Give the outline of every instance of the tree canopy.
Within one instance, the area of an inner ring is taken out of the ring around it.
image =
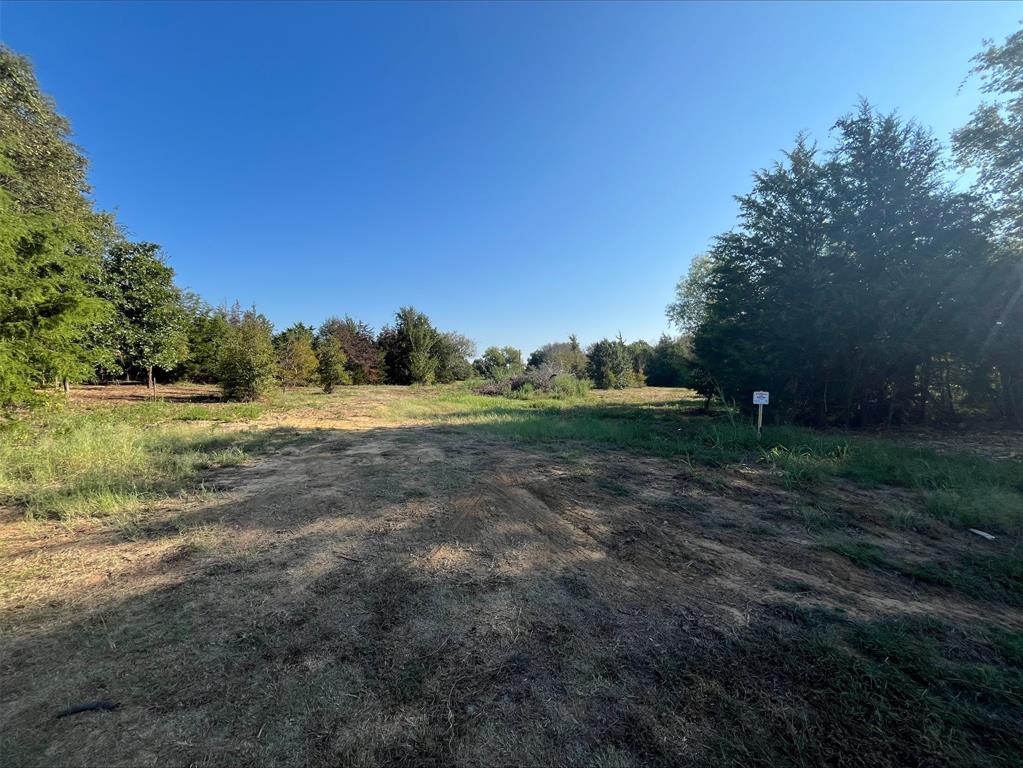
[[[85,157],[71,141],[69,123],[56,111],[53,101],[42,93],[28,61],[0,45],[0,404],[31,401],[35,388],[54,378],[77,379],[87,376],[97,359],[88,340],[91,329],[109,314],[109,307],[90,287],[98,275],[104,239],[112,232],[111,219],[94,211],[89,195]]]
[[[878,113],[865,103],[835,124],[836,147],[824,157],[801,136],[783,162],[756,174],[752,191],[739,198],[741,228],[718,237],[705,265],[685,284],[692,306],[702,305],[693,341],[697,361],[711,376],[706,383],[742,403],[755,388],[777,391],[776,402],[798,419],[818,423],[864,424],[921,418],[953,408],[952,390],[963,385],[966,368],[991,364],[977,357],[976,338],[987,331],[985,287],[993,257],[991,221],[978,197],[955,191],[946,180],[938,142],[914,122]]]

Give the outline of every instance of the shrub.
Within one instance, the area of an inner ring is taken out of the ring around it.
[[[490,347],[485,350],[481,358],[474,361],[473,366],[478,373],[485,378],[493,380],[500,380],[520,375],[524,369],[521,351],[513,347],[507,346],[502,348]]]
[[[619,389],[636,385],[636,376],[633,363],[633,358],[628,347],[620,337],[613,340],[604,339],[592,345],[587,352],[589,375],[598,389]]]
[[[380,383],[384,377],[384,355],[374,336],[372,328],[363,322],[357,321],[346,315],[343,319],[331,317],[320,326],[317,335],[319,342],[331,336],[338,341],[346,358],[345,366],[351,376],[351,383],[360,384],[371,384]]]
[[[253,308],[241,313],[236,306],[228,318],[231,329],[220,352],[218,368],[218,377],[226,399],[248,401],[259,399],[274,389],[276,374],[276,358],[272,342],[272,326],[268,319]]]
[[[313,348],[313,330],[300,322],[273,338],[277,356],[278,374],[282,386],[304,386],[314,381],[317,375],[318,361]]]
[[[320,381],[325,392],[330,393],[336,385],[352,384],[352,374],[346,369],[347,358],[339,340],[333,336],[327,336],[321,340],[318,352],[318,369]]]
[[[476,389],[479,394],[507,397],[526,400],[541,397],[560,399],[584,397],[589,392],[590,382],[584,379],[578,379],[570,374],[557,373],[553,365],[544,365],[537,368],[531,368],[519,375],[489,381]]]
[[[564,374],[556,377],[551,381],[550,388],[550,393],[552,397],[565,399],[574,398],[581,398],[586,396],[591,386],[591,382],[587,379],[582,379],[570,374]]]
[[[586,372],[587,358],[573,333],[567,342],[558,342],[546,344],[530,354],[528,361],[528,368],[537,368],[545,364],[554,365],[562,373],[568,373],[580,379],[585,378]]]

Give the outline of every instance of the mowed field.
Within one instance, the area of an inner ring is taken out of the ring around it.
[[[7,424],[0,433],[0,753],[3,766],[281,765],[646,766],[650,765],[1007,766],[1023,762],[1023,440],[1019,432],[862,435],[768,426],[761,443],[744,417],[704,413],[686,391],[653,388],[593,393],[578,401],[516,400],[475,395],[464,385],[431,388],[345,387],[328,396],[313,389],[284,393],[261,405],[220,403],[212,387],[161,387],[162,402],[147,402],[140,387],[80,388],[70,404]],[[61,710],[97,700],[118,706],[57,718]]]

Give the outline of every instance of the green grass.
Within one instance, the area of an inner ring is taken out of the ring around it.
[[[695,400],[650,403],[602,402],[592,397],[568,401],[537,399],[527,401],[476,395],[449,388],[430,399],[400,406],[401,415],[464,424],[503,438],[542,443],[575,442],[666,457],[680,457],[691,463],[713,466],[755,462],[778,471],[788,487],[811,487],[839,477],[867,487],[891,486],[916,491],[927,514],[961,528],[975,527],[1009,534],[1023,533],[1023,466],[1018,462],[967,455],[945,455],[897,438],[841,432],[821,432],[793,426],[770,427],[759,442],[751,422],[744,419],[712,418],[694,414]]]
[[[708,417],[698,412],[698,402],[680,391],[677,399],[660,400],[643,397],[643,392],[592,392],[579,397],[518,399],[474,394],[472,383],[420,388],[342,388],[330,397],[311,389],[279,393],[266,404],[174,404],[165,402],[45,411],[6,425],[0,437],[0,498],[23,506],[29,514],[68,518],[80,515],[102,515],[137,506],[196,477],[202,470],[241,461],[267,439],[266,435],[218,429],[219,424],[254,421],[267,412],[284,416],[296,408],[329,411],[342,420],[349,406],[368,409],[381,425],[410,422],[451,426],[511,440],[616,449],[685,460],[690,465],[758,464],[771,469],[788,488],[813,487],[841,478],[866,487],[895,486],[916,492],[923,514],[961,528],[975,527],[1001,534],[1023,533],[1023,467],[1018,463],[965,455],[943,455],[898,439],[835,431],[824,433],[792,426],[769,427],[759,442],[750,420],[726,415]],[[805,525],[812,530],[830,527],[829,514],[804,508]]]
[[[261,411],[259,406],[236,404],[181,405],[159,402],[91,408],[52,408],[4,425],[0,435],[0,502],[14,504],[24,509],[27,517],[68,520],[78,517],[103,517],[128,512],[186,489],[206,470],[242,463],[248,455],[265,447],[276,436],[268,431],[224,429],[221,423],[253,420]]]
[[[880,547],[849,534],[833,533],[823,540],[824,547],[846,558],[859,567],[866,569],[875,568],[903,576],[918,584],[937,586],[956,591],[973,599],[1023,606],[1023,559],[1018,551],[1000,552],[984,552],[968,551],[936,561],[917,562],[895,556]]]

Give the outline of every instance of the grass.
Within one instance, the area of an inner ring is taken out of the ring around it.
[[[734,766],[831,765],[897,766],[910,765],[988,766],[1017,764],[1023,744],[1023,733],[1017,729],[1023,687],[1023,642],[1019,636],[990,626],[974,625],[966,632],[952,624],[932,619],[886,619],[856,622],[833,613],[775,605],[776,621],[759,621],[749,632],[730,639],[685,636],[659,638],[661,648],[636,649],[635,654],[650,653],[650,685],[688,691],[679,705],[689,719],[713,721],[707,764]],[[671,754],[656,753],[651,743],[649,764],[671,764]]]
[[[270,431],[221,428],[225,423],[236,427],[257,418],[263,410],[259,405],[243,404],[180,405],[158,402],[84,409],[58,408],[34,414],[26,419],[5,424],[0,435],[0,501],[22,507],[29,518],[55,518],[66,521],[81,517],[104,517],[133,512],[157,500],[191,489],[204,471],[242,463],[250,454],[266,448],[275,436]]]
[[[456,386],[392,406],[387,415],[395,420],[410,419],[466,425],[503,438],[536,443],[574,442],[665,457],[678,457],[692,463],[711,467],[755,462],[777,471],[789,487],[811,487],[839,478],[867,488],[888,486],[912,490],[920,497],[927,515],[963,528],[975,527],[1013,534],[1023,531],[1023,474],[1019,462],[993,460],[971,455],[945,455],[901,439],[836,431],[825,433],[792,426],[770,427],[759,442],[752,424],[747,420],[697,416],[695,399],[670,402],[633,400],[620,393],[596,393],[588,398],[566,400],[544,399],[521,400],[475,395]]]
[[[933,585],[949,589],[974,599],[1023,607],[1023,556],[1015,549],[1005,552],[982,552],[968,551],[938,562],[931,560],[920,562],[891,554],[879,546],[845,533],[832,533],[822,542],[825,548],[843,556],[859,567],[865,569],[876,568],[896,573],[922,585]]]
[[[476,395],[470,383],[409,390],[387,388],[368,406],[372,417],[386,423],[441,424],[481,431],[502,438],[534,443],[571,443],[682,459],[692,464],[715,467],[752,462],[772,469],[788,487],[811,487],[839,478],[867,487],[891,486],[913,490],[922,501],[922,513],[958,527],[1016,534],[1023,531],[1023,473],[1018,462],[990,460],[970,455],[945,455],[897,439],[838,432],[823,433],[791,426],[770,427],[759,442],[751,422],[724,415],[708,417],[697,414],[698,399],[645,398],[642,390],[588,393],[578,397],[546,398],[533,393],[529,399]],[[186,487],[202,471],[243,461],[245,457],[266,447],[268,440],[261,427],[249,431],[219,430],[216,425],[256,424],[263,415],[288,416],[298,410],[340,409],[337,418],[343,419],[345,405],[365,395],[367,388],[343,388],[332,397],[306,389],[281,393],[265,404],[177,404],[158,402],[84,410],[55,410],[7,425],[0,439],[0,498],[24,507],[30,515],[68,519],[82,515],[107,515],[134,508],[175,488]],[[825,516],[809,512],[808,527],[827,527]]]
[[[14,660],[0,669],[0,764],[11,765],[91,764],[422,765],[1018,766],[1023,749],[1023,560],[1020,556],[1021,465],[969,455],[945,455],[906,439],[772,426],[760,441],[742,418],[700,413],[697,402],[665,390],[595,392],[569,399],[484,397],[454,385],[428,388],[363,387],[286,391],[259,405],[160,402],[53,409],[5,425],[0,436],[0,501],[25,513],[0,519],[0,657]],[[288,452],[240,477],[230,497],[205,484],[210,469],[240,463],[305,436],[311,451]],[[55,710],[100,697],[121,702],[121,710],[55,721]],[[994,531],[994,542],[966,533],[965,525]],[[60,525],[89,515],[103,519],[96,525]],[[183,493],[197,503],[163,505]]]

